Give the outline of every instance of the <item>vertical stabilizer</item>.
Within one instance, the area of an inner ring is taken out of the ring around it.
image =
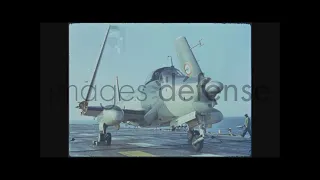
[[[175,41],[175,46],[177,55],[180,62],[180,65],[182,70],[187,76],[192,77],[198,77],[199,74],[202,74],[202,72],[200,68],[190,47],[186,38],[186,37],[181,36],[183,37],[178,37]]]

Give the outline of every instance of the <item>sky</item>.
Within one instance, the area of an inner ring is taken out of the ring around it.
[[[102,99],[100,95],[101,89],[104,85],[109,85],[114,86],[116,81],[114,77],[118,76],[119,82],[119,86],[128,85],[137,88],[144,83],[151,72],[161,67],[167,66],[171,66],[171,62],[167,57],[172,56],[173,63],[176,68],[180,69],[180,65],[175,52],[174,41],[178,36],[185,36],[191,46],[196,45],[201,38],[203,46],[194,48],[193,52],[205,76],[221,82],[225,85],[233,85],[237,88],[236,92],[237,100],[235,100],[235,89],[231,87],[223,90],[220,95],[219,103],[215,107],[223,113],[225,117],[236,116],[242,116],[245,114],[251,114],[251,100],[243,101],[242,97],[248,99],[250,96],[243,91],[243,87],[247,85],[246,91],[251,92],[251,26],[247,24],[221,24],[205,23],[201,24],[189,23],[170,24],[160,23],[127,23],[123,24],[109,23],[85,23],[81,24],[73,24],[69,26],[69,120],[86,120],[94,118],[80,115],[80,110],[75,108],[87,93],[89,87],[83,88],[90,83],[107,29],[111,25],[117,25],[120,29],[120,33],[123,38],[120,45],[120,52],[114,45],[115,42],[111,42],[105,46],[104,52],[95,82],[96,88],[96,99],[88,105],[111,104]],[[107,87],[102,90],[103,99],[109,99],[113,97],[113,90]],[[129,90],[124,87],[123,91]],[[80,94],[83,90],[83,96]],[[114,34],[115,37],[120,35]]]

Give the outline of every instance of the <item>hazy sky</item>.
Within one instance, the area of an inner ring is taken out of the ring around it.
[[[166,56],[172,56],[174,65],[180,70],[180,66],[174,48],[174,40],[180,36],[185,36],[191,46],[196,45],[201,38],[203,46],[194,48],[193,51],[198,62],[202,70],[206,76],[221,82],[225,85],[235,85],[237,88],[237,101],[235,101],[235,95],[233,87],[228,89],[227,100],[225,100],[226,91],[223,91],[216,107],[226,116],[242,116],[246,113],[251,115],[251,101],[243,101],[241,97],[247,98],[249,97],[241,88],[246,85],[251,85],[251,29],[250,25],[244,24],[197,24],[190,23],[178,24],[147,24],[132,23],[128,24],[112,24],[119,26],[124,35],[124,51],[119,52],[109,44],[106,45],[105,50],[96,79],[96,101],[90,102],[89,105],[109,104],[100,97],[100,90],[103,85],[115,85],[115,77],[118,76],[120,86],[127,84],[135,88],[144,83],[148,75],[156,69],[165,66],[170,66],[170,62]],[[82,101],[81,90],[84,86],[89,84],[93,73],[107,28],[111,24],[74,24],[69,26],[69,52],[70,56],[69,65],[69,84],[78,88],[69,87],[69,116],[70,120],[92,119],[92,117],[88,117],[80,116],[80,110],[75,108],[78,105],[76,101]],[[102,92],[104,99],[109,99],[113,97],[112,89],[106,88]],[[88,88],[83,89],[83,97],[87,92]],[[251,92],[251,87],[245,90]],[[124,88],[123,91],[129,90]]]

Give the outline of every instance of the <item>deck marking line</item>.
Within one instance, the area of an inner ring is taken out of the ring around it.
[[[119,152],[120,154],[130,157],[155,157],[155,155],[141,151],[122,151],[124,152]]]
[[[141,147],[152,147],[157,145],[146,143],[129,143],[127,144],[134,145]]]
[[[198,154],[196,155],[191,155],[189,156],[196,157],[223,157],[225,156],[214,154]]]
[[[128,138],[126,137],[113,137],[112,140],[128,140]]]

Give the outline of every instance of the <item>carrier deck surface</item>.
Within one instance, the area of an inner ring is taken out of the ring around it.
[[[243,138],[239,136],[220,135],[213,139],[209,138],[204,140],[204,146],[201,152],[194,152],[191,146],[187,141],[187,134],[185,130],[170,131],[163,129],[159,129],[127,128],[121,128],[117,131],[111,127],[107,129],[112,135],[112,141],[111,146],[96,146],[92,145],[92,141],[97,140],[98,132],[98,125],[71,124],[69,128],[69,155],[72,157],[231,157],[229,156],[236,157],[250,157],[251,151],[251,138]],[[75,140],[71,141],[72,137]]]

